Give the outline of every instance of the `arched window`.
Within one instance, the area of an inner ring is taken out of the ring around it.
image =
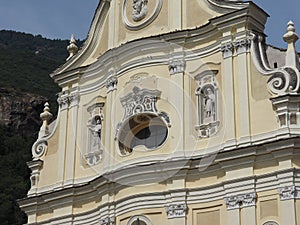
[[[131,217],[127,224],[128,225],[152,225],[151,221],[146,217],[142,215],[139,215]]]

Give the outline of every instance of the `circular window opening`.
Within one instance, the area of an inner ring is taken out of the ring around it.
[[[135,147],[141,146],[145,146],[146,149],[151,150],[155,149],[161,146],[165,141],[167,137],[168,133],[168,129],[165,123],[161,118],[156,115],[150,114],[138,114],[130,118],[123,123],[123,125],[120,129],[119,138],[118,137],[119,144],[119,148],[122,155],[126,155],[131,154]]]

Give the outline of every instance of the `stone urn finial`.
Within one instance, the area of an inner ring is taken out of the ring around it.
[[[67,61],[73,57],[78,51],[78,46],[77,48],[75,37],[73,33],[71,36],[70,43],[67,47],[68,53],[69,51],[69,57],[65,60]]]
[[[39,138],[46,136],[49,134],[49,130],[48,127],[50,119],[54,116],[50,113],[49,103],[47,102],[44,104],[45,108],[44,106],[44,111],[40,114],[40,118],[41,118],[43,122],[39,132]]]
[[[299,71],[300,67],[299,60],[295,47],[295,44],[296,42],[299,38],[296,32],[295,31],[294,23],[291,21],[289,21],[287,25],[287,34],[286,32],[283,36],[283,40],[288,43],[288,48],[286,54],[286,66],[292,67],[296,67]]]

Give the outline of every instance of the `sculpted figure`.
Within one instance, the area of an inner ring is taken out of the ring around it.
[[[207,88],[206,92],[204,96],[204,118],[209,118],[213,116],[214,115],[215,105],[215,96],[212,90],[210,89],[212,88]]]
[[[132,17],[133,21],[135,21],[136,22],[141,20],[144,19],[147,14],[148,10],[147,3],[148,5],[148,0],[133,0],[133,13]]]
[[[95,151],[102,149],[101,148],[101,133],[102,127],[101,120],[98,118],[96,121],[96,123],[94,127],[90,129],[92,133],[93,140],[92,149],[90,150]]]

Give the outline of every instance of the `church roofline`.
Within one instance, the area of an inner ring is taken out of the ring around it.
[[[201,26],[195,28],[178,31],[174,31],[167,33],[144,37],[130,41],[129,41],[114,48],[109,49],[104,53],[98,57],[96,61],[86,66],[78,67],[76,69],[72,69],[72,63],[75,63],[84,53],[85,49],[90,42],[88,39],[82,48],[80,52],[75,55],[72,59],[50,74],[50,77],[57,83],[61,86],[64,86],[64,84],[79,79],[81,75],[94,67],[96,68],[98,63],[99,59],[104,57],[112,52],[117,50],[126,48],[127,44],[129,47],[131,44],[145,40],[156,40],[173,41],[178,42],[181,38],[181,41],[187,38],[202,39],[204,40],[208,38],[212,35],[237,23],[246,23],[253,24],[250,26],[254,31],[261,30],[257,32],[263,32],[265,23],[268,16],[262,9],[255,4],[250,1],[248,7],[237,10],[227,14],[216,17],[211,19],[205,24]],[[260,15],[259,19],[256,18]]]

